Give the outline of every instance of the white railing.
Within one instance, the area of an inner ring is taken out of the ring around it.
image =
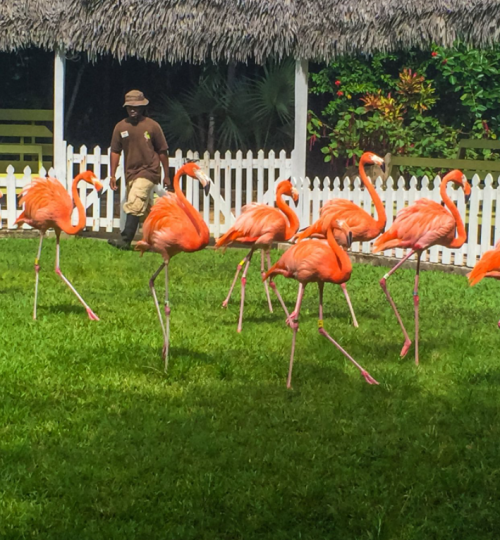
[[[184,179],[186,196],[201,213],[215,238],[227,231],[241,211],[242,206],[250,202],[274,203],[275,187],[279,181],[290,176],[291,161],[283,150],[277,156],[273,151],[266,155],[261,150],[254,156],[251,151],[245,155],[241,152],[210,155],[205,153],[199,163],[214,181],[209,195],[204,195],[197,182],[190,178]],[[461,215],[466,216],[467,242],[460,250],[450,250],[435,246],[424,255],[423,260],[459,266],[473,266],[479,257],[500,239],[500,185],[488,174],[482,188],[476,175],[472,180],[472,192],[467,214],[462,190],[456,190],[450,187],[448,192],[452,200],[456,201]],[[122,164],[118,171],[120,189],[115,192],[109,189],[109,151],[103,155],[99,147],[89,154],[84,146],[76,154],[70,145],[67,151],[67,177],[71,178],[81,171],[91,167],[104,184],[103,195],[98,199],[96,192],[83,182],[79,185],[80,196],[87,211],[87,229],[111,232],[123,226],[124,215],[122,208],[125,195],[125,182],[122,173]],[[295,179],[300,195],[299,202],[294,207],[300,219],[301,228],[311,224],[319,215],[322,204],[333,197],[346,198],[365,208],[369,212],[374,213],[372,201],[358,178],[339,180]],[[440,203],[439,184],[441,179],[437,176],[432,182],[425,176],[420,182],[412,178],[407,189],[403,177],[396,182],[389,178],[384,186],[380,178],[376,180],[375,187],[386,207],[389,228],[400,209],[424,196]],[[21,211],[17,206],[17,196],[23,187],[31,181],[31,171],[27,167],[23,175],[15,175],[11,166],[6,176],[0,176],[0,188],[6,188],[6,196],[1,201],[3,227],[14,228],[14,222]],[[198,154],[177,152],[170,158],[171,174],[183,164],[185,158],[198,158]],[[355,252],[370,253],[372,245],[368,243],[354,243],[351,249]],[[405,249],[386,250],[385,255],[400,258],[405,254]],[[156,191],[158,195],[163,194],[163,188],[159,185]],[[47,174],[43,169],[39,175]],[[77,219],[75,210],[74,218],[75,224]]]

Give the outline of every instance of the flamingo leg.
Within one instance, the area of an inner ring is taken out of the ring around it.
[[[226,298],[222,303],[222,307],[227,307],[229,301],[231,296],[239,274],[241,270],[244,266],[247,261],[249,256],[251,256],[253,249],[252,249],[242,261],[238,264],[235,276],[231,285],[230,289]]]
[[[165,304],[164,309],[166,318],[165,329],[165,337],[163,350],[163,354],[165,362],[165,374],[168,368],[170,331],[170,315],[171,311],[169,303],[169,290],[168,267],[168,261],[165,266]]]
[[[165,262],[160,265],[160,266],[156,272],[152,276],[149,281],[150,290],[154,299],[155,304],[162,331],[164,338],[164,344],[166,340],[166,331],[165,326],[160,309],[156,292],[154,284],[157,277],[165,266]]]
[[[272,314],[273,310],[273,309],[269,291],[269,288],[267,280],[265,280],[264,283],[265,290],[269,308],[269,310]],[[264,277],[265,273],[265,252],[263,248],[261,251],[261,277]]]
[[[272,277],[270,277],[269,280],[269,286],[272,288],[276,295],[286,315],[287,319],[288,319],[290,315],[284,302],[280,294]],[[271,260],[269,251],[266,252],[267,257],[268,271],[271,267]]]
[[[37,298],[38,294],[39,276],[39,271],[40,269],[39,262],[41,254],[43,238],[44,238],[44,232],[40,231],[40,240],[37,255],[34,266],[35,270],[35,295],[34,302],[33,319],[36,320],[37,310]]]
[[[378,385],[379,383],[358,363],[328,334],[324,328],[323,323],[323,293],[324,283],[318,281],[319,297],[319,310],[318,329],[319,333],[325,337],[351,361],[358,369],[369,384],[373,384]]]
[[[60,231],[56,231],[56,258],[55,271],[72,291],[85,308],[91,320],[100,320],[97,316],[86,303],[70,282],[63,274],[60,269],[59,265],[60,257]]]
[[[246,278],[247,273],[252,257],[255,248],[253,248],[247,256],[247,261],[243,273],[241,280],[241,294],[240,309],[239,320],[237,330],[237,332],[242,332],[242,325],[244,305]]]
[[[419,363],[419,352],[418,348],[419,344],[419,302],[418,289],[419,281],[420,261],[421,253],[418,253],[417,258],[417,264],[415,280],[415,284],[413,293],[415,314],[415,362],[417,366]]]
[[[416,252],[412,249],[408,255],[407,255],[398,263],[380,280],[380,284],[395,314],[404,335],[405,341],[402,349],[400,355],[402,358],[406,355],[411,345],[411,341],[402,321],[401,317],[391,296],[387,288],[386,284],[386,280],[408,259]]]
[[[299,327],[298,320],[301,305],[304,293],[305,287],[304,283],[299,283],[299,287],[296,305],[294,311],[288,316],[287,320],[287,324],[292,328],[293,332],[291,353],[290,360],[289,371],[287,381],[287,388],[291,388],[291,383],[293,366],[295,349],[296,339],[296,335]]]
[[[341,286],[343,292],[347,302],[353,321],[353,325],[356,329],[357,328],[359,327],[353,308],[347,289],[345,283],[342,283]]]

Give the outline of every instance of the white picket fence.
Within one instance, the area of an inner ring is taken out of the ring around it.
[[[202,214],[214,238],[226,232],[240,213],[243,205],[254,201],[274,204],[276,186],[279,181],[290,177],[291,160],[283,150],[278,154],[271,152],[266,156],[261,150],[256,154],[238,152],[233,156],[229,151],[222,155],[216,152],[212,158],[207,152],[202,157],[190,152],[185,155],[179,150],[170,158],[171,174],[181,166],[186,158],[199,158],[201,166],[214,181],[209,195],[204,195],[197,182],[188,177],[182,181],[187,198]],[[488,175],[482,188],[476,175],[472,180],[472,192],[466,213],[463,191],[448,187],[448,194],[457,204],[461,215],[465,217],[468,241],[460,250],[450,250],[435,246],[424,255],[423,260],[451,265],[472,267],[481,255],[500,239],[500,183]],[[79,186],[80,196],[87,211],[87,229],[112,232],[123,226],[124,216],[122,206],[125,196],[125,182],[122,173],[122,163],[116,176],[120,179],[120,190],[115,192],[109,189],[109,151],[103,154],[98,146],[90,153],[82,146],[77,154],[72,147],[67,148],[67,178],[72,179],[78,172],[91,168],[104,184],[103,195],[99,198],[94,190],[84,183]],[[298,204],[290,203],[299,216],[301,227],[307,226],[317,219],[323,202],[335,197],[351,200],[369,212],[374,213],[372,201],[358,178],[311,180],[306,179],[293,179],[301,195]],[[437,176],[432,182],[425,176],[420,182],[412,177],[408,190],[402,177],[395,183],[390,177],[384,186],[381,178],[375,181],[376,189],[385,205],[388,219],[387,228],[392,224],[398,210],[424,196],[440,203],[439,184],[441,179]],[[28,167],[20,178],[10,167],[6,176],[0,177],[0,188],[6,188],[6,196],[2,201],[2,220],[8,229],[14,228],[14,222],[21,211],[17,206],[17,196],[22,188],[31,181],[31,172]],[[372,244],[368,243],[353,243],[352,252],[371,253]],[[397,249],[384,252],[387,256],[403,257],[406,250]],[[158,185],[157,194],[163,195],[163,188]],[[66,188],[71,192],[71,180]],[[73,216],[75,224],[77,220],[76,210]],[[47,174],[43,169],[39,175]]]

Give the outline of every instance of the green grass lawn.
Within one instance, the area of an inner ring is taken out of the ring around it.
[[[176,256],[171,263],[172,340],[169,373],[165,376],[161,356],[162,338],[147,280],[160,263],[159,255],[116,251],[103,242],[79,238],[62,241],[62,269],[102,320],[92,321],[53,271],[55,240],[47,240],[42,255],[38,321],[31,320],[37,240],[0,239],[0,539],[284,539],[412,539],[498,539],[500,532],[500,367],[500,283],[486,280],[471,290],[465,277],[426,271],[421,276],[421,366],[415,367],[412,348],[406,359],[398,358],[403,336],[377,282],[387,269],[355,265],[349,289],[361,328],[353,329],[340,287],[325,287],[325,327],[381,384],[370,387],[355,368],[317,332],[317,287],[308,286],[304,302],[291,392],[285,387],[292,334],[275,300],[276,313],[268,313],[263,286],[259,282],[260,257],[256,257],[249,274],[243,334],[236,334],[239,285],[227,311],[220,307],[243,251],[229,250],[224,254],[211,251]],[[388,283],[411,335],[413,331],[413,270],[401,270]],[[295,303],[297,283],[277,277],[277,283],[291,309]]]

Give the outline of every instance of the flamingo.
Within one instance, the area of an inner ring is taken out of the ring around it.
[[[175,174],[173,184],[175,194],[167,193],[158,200],[151,210],[143,225],[143,238],[136,245],[135,249],[141,252],[141,257],[145,251],[152,251],[160,254],[164,261],[150,279],[149,284],[154,300],[164,339],[163,356],[165,363],[165,372],[167,372],[170,335],[170,314],[168,272],[168,266],[171,258],[180,252],[195,252],[203,249],[209,244],[209,229],[199,213],[191,204],[184,195],[179,184],[180,177],[185,174],[200,181],[204,189],[205,195],[209,193],[211,180],[201,169],[197,163],[187,162]],[[164,323],[158,301],[154,284],[157,277],[164,268],[165,270],[165,312],[166,322]]]
[[[50,228],[55,229],[56,239],[56,250],[55,271],[72,291],[85,308],[90,320],[100,320],[86,303],[67,278],[62,273],[59,266],[60,258],[60,235],[62,231],[73,236],[83,229],[86,223],[86,212],[78,193],[77,186],[80,181],[84,181],[93,186],[99,192],[103,186],[92,171],[85,171],[74,178],[72,185],[72,199],[62,184],[55,178],[49,177],[45,178],[35,177],[32,182],[23,189],[20,200],[20,205],[24,204],[25,208],[14,223],[18,225],[26,224],[40,231],[40,241],[35,263],[35,291],[33,319],[37,317],[37,302],[40,267],[39,263],[45,232]],[[75,204],[78,211],[78,222],[76,226],[71,225],[71,215]]]
[[[246,276],[254,251],[260,247],[261,251],[261,275],[265,274],[265,257],[267,257],[268,270],[271,265],[269,250],[273,242],[287,241],[297,232],[299,225],[299,220],[296,214],[282,199],[283,195],[291,196],[294,201],[298,201],[298,192],[289,179],[278,183],[276,195],[276,208],[260,203],[252,203],[243,207],[242,212],[228,232],[219,238],[216,243],[216,248],[228,245],[235,241],[252,246],[250,251],[238,265],[235,275],[226,299],[222,303],[223,308],[227,306],[240,271],[244,267],[241,283],[241,289],[240,312],[237,331],[241,333],[244,307]],[[269,284],[276,294],[287,316],[288,312],[272,278]],[[273,312],[267,281],[264,282],[270,312]]]
[[[418,349],[419,309],[419,299],[418,292],[420,261],[422,253],[433,245],[440,245],[453,249],[460,248],[466,240],[466,231],[459,211],[446,192],[447,183],[453,182],[464,189],[466,203],[470,196],[471,188],[462,172],[458,170],[451,170],[443,179],[440,185],[440,193],[444,206],[431,200],[424,198],[418,200],[413,204],[399,211],[395,220],[391,227],[374,242],[373,253],[392,248],[410,248],[411,251],[380,280],[380,284],[396,316],[404,335],[405,341],[400,354],[403,358],[408,352],[411,342],[395,304],[386,286],[386,280],[408,259],[415,253],[417,254],[417,264],[415,282],[413,294],[414,300],[415,322],[415,364],[419,363]]]
[[[468,275],[470,285],[473,286],[480,282],[484,277],[500,280],[500,240],[496,244],[494,249],[486,252]],[[497,325],[500,329],[500,320]]]
[[[292,374],[299,313],[306,285],[311,282],[317,282],[319,291],[319,312],[318,329],[320,334],[324,336],[331,342],[360,370],[366,381],[370,384],[379,384],[376,380],[359,364],[326,332],[323,322],[323,295],[324,283],[342,284],[350,279],[352,267],[348,254],[336,241],[336,235],[342,232],[346,245],[351,246],[352,234],[344,223],[330,216],[330,221],[326,221],[326,240],[313,238],[306,241],[299,242],[288,249],[275,264],[264,274],[263,279],[280,274],[299,281],[299,289],[295,309],[287,318],[287,323],[293,330],[292,346],[287,384],[287,388],[291,387]]]
[[[359,162],[359,173],[361,180],[372,198],[377,214],[376,220],[361,207],[346,199],[336,198],[327,201],[322,208],[319,219],[315,223],[298,234],[296,238],[299,241],[308,237],[319,235],[325,236],[325,222],[328,222],[331,216],[346,223],[352,233],[352,241],[363,242],[370,241],[379,236],[385,227],[387,218],[384,206],[372,183],[366,174],[365,165],[379,164],[384,171],[385,163],[382,158],[371,152],[363,152]],[[345,283],[341,283],[341,287],[347,301],[355,327],[359,327]]]

